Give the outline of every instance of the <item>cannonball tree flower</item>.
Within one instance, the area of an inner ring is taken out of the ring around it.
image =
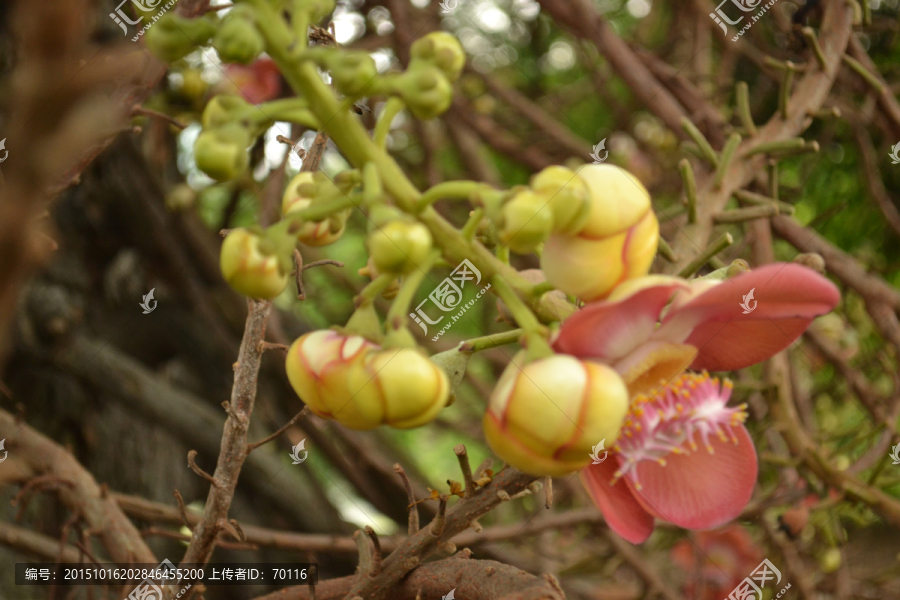
[[[360,336],[345,336],[329,329],[309,333],[297,339],[288,350],[286,368],[290,384],[313,412],[324,418],[333,419],[351,429],[368,430],[384,424],[403,429],[421,426],[433,420],[446,405],[449,395],[449,382],[445,373],[416,348],[382,348]]]
[[[724,281],[701,280],[690,283],[673,277],[650,276],[621,284],[605,301],[589,304],[564,321],[553,347],[558,351],[610,365],[622,376],[635,400],[608,461],[590,465],[581,472],[583,483],[613,530],[632,543],[640,543],[651,534],[655,517],[689,529],[713,528],[734,519],[749,501],[757,474],[757,461],[751,438],[743,425],[743,408],[726,408],[731,386],[703,374],[682,374],[685,369],[735,370],[761,362],[791,345],[816,317],[834,309],[840,298],[837,288],[825,278],[801,265],[777,263],[758,268]],[[757,303],[748,312],[745,297],[753,289]]]
[[[285,190],[282,200],[282,211],[284,216],[300,211],[309,207],[314,203],[316,194],[341,194],[340,189],[328,179],[317,182],[313,173],[307,172],[301,172],[292,178]],[[309,246],[318,247],[331,244],[338,240],[344,232],[351,209],[344,209],[333,214],[318,222],[306,221],[302,223],[296,233],[298,241]]]
[[[547,274],[548,280],[557,288],[584,301],[589,302],[604,298],[619,284],[626,280],[642,276],[647,273],[655,256],[659,237],[659,224],[651,207],[650,196],[645,187],[633,176],[619,167],[603,164],[583,166],[576,175],[586,183],[589,190],[590,211],[585,225],[573,234],[556,233],[546,242],[541,258],[541,267]],[[576,179],[572,186],[581,185]]]
[[[506,462],[523,472],[538,476],[558,476],[578,470],[589,462],[592,445],[603,439],[614,439],[623,422],[628,405],[628,391],[622,380],[613,369],[603,364],[579,360],[571,356],[557,354],[522,365],[520,359],[514,359],[503,373],[490,397],[483,422],[486,439],[493,451]]]

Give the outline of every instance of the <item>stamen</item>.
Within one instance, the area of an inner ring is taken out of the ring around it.
[[[621,436],[613,447],[616,453],[620,455],[620,468],[615,472],[611,485],[627,474],[637,489],[642,489],[637,479],[636,467],[641,461],[652,460],[665,468],[667,456],[687,454],[699,450],[694,436],[699,434],[706,451],[713,455],[714,449],[710,442],[710,436],[717,436],[723,443],[729,439],[737,445],[738,439],[733,429],[745,422],[747,417],[746,404],[730,408],[726,406],[733,389],[733,383],[710,377],[706,371],[702,373],[686,373],[662,389],[652,398],[640,395],[634,399]]]

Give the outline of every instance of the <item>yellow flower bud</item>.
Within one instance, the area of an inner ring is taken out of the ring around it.
[[[145,40],[148,50],[157,57],[166,62],[174,62],[184,57],[215,34],[217,18],[214,14],[198,18],[189,18],[181,17],[172,13],[168,13],[160,17],[153,27],[147,30]]]
[[[228,94],[220,94],[212,98],[206,105],[201,116],[201,124],[204,130],[209,130],[224,126],[234,121],[236,116],[251,106],[249,103],[239,96]]]
[[[587,184],[590,192],[590,212],[587,224],[576,236],[553,234],[545,245],[541,260],[541,265],[551,283],[556,287],[587,302],[602,299],[621,282],[647,274],[655,255],[659,238],[659,225],[651,206],[649,193],[637,179],[618,167],[610,165],[586,165],[578,173]]]
[[[223,243],[220,256],[220,269],[226,281],[236,291],[252,298],[269,299],[278,295],[284,290],[289,276],[281,271],[275,254],[266,255],[260,249],[260,237],[245,229],[235,229],[228,234]]]
[[[304,402],[319,416],[335,420],[350,429],[367,430],[385,424],[399,428],[417,427],[431,421],[446,404],[449,394],[449,383],[445,373],[418,350],[413,348],[383,349],[359,336],[343,336],[333,331],[325,330],[304,335],[293,343],[287,355],[286,368],[291,385]]]
[[[624,383],[613,369],[603,364],[579,360],[569,355],[556,355],[521,366],[515,358],[504,372],[491,395],[483,423],[486,440],[494,452],[507,463],[526,473],[537,476],[560,476],[578,470],[590,462],[592,447],[604,441],[607,448],[613,444],[624,421],[629,405],[628,392]]]
[[[430,231],[420,223],[401,220],[393,220],[372,231],[367,238],[367,245],[374,264],[377,270],[382,273],[406,274],[414,270],[425,261],[432,247],[432,237]]]
[[[335,193],[340,191],[328,180],[317,182],[313,173],[301,172],[296,175],[288,185],[283,196],[282,211],[284,215],[303,210],[312,205],[315,199],[312,194],[324,188]],[[328,245],[338,240],[344,233],[346,222],[350,214],[350,209],[346,209],[332,215],[320,222],[307,221],[302,224],[297,234],[298,241],[304,244],[316,247]]]
[[[248,166],[249,160],[247,149],[251,142],[249,133],[238,125],[232,124],[215,129],[202,131],[195,142],[194,151],[194,156],[197,167],[206,174],[217,181],[222,181],[234,179],[241,175]]]
[[[588,187],[585,181],[573,171],[561,166],[552,166],[544,169],[535,175],[531,181],[531,188],[536,192],[546,197],[553,214],[553,232],[571,235],[576,234],[587,225],[590,213],[590,195]]]
[[[332,49],[335,51],[329,54],[326,62],[336,88],[343,95],[355,98],[367,92],[371,93],[375,85],[374,80],[378,74],[377,68],[374,60],[367,52]],[[372,89],[366,89],[371,83]]]
[[[501,241],[509,246],[511,250],[520,254],[526,254],[532,252],[547,239],[550,234],[553,224],[553,213],[548,203],[548,199],[529,190],[522,190],[502,206],[497,224],[499,237]]]
[[[442,70],[450,82],[458,81],[465,63],[465,54],[461,44],[456,37],[446,32],[433,32],[424,36],[413,43],[410,49],[411,67],[420,62],[434,65]]]

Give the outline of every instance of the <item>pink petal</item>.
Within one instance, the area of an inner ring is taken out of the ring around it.
[[[613,455],[607,460],[597,465],[591,464],[580,471],[583,485],[603,515],[605,520],[612,530],[626,540],[634,544],[642,543],[650,536],[654,527],[654,519],[635,499],[623,478],[618,480],[614,486],[609,485],[619,465]]]
[[[638,491],[628,474],[624,477],[638,502],[649,512],[659,518],[688,529],[708,529],[717,527],[736,518],[749,502],[756,482],[758,468],[757,457],[753,442],[745,428],[740,425],[733,428],[737,444],[729,438],[722,442],[716,435],[709,438],[715,453],[709,453],[701,443],[696,451],[670,455],[666,460],[666,467],[649,460],[636,465],[637,478],[642,486]]]
[[[801,265],[790,263],[775,263],[747,272],[713,287],[665,316],[662,326],[652,335],[653,339],[689,344],[699,349],[698,358],[691,364],[691,369],[736,370],[761,362],[786,348],[802,334],[815,317],[828,313],[836,306],[840,299],[840,292],[828,279]],[[755,308],[746,315],[741,305],[743,299],[753,289]]]
[[[627,355],[638,346],[648,340],[655,328],[661,312],[675,291],[683,286],[675,281],[646,288],[618,301],[602,301],[589,304],[565,320],[560,329],[560,333],[553,345],[555,351],[583,358],[593,358],[605,361],[614,361]]]

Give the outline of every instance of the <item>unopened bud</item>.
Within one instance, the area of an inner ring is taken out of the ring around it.
[[[425,65],[421,67],[409,70],[391,82],[392,87],[405,103],[414,116],[422,121],[434,118],[444,113],[449,107],[452,102],[452,89],[449,82],[444,74],[438,67]]]
[[[615,441],[628,409],[628,390],[619,375],[609,366],[564,355],[556,355],[523,365],[517,364],[521,353],[505,370],[491,395],[483,423],[486,440],[494,452],[507,463],[526,473],[537,476],[560,476],[577,470],[589,463],[593,446],[604,440],[609,446]]]
[[[146,31],[145,40],[148,50],[157,57],[164,61],[169,63],[177,61],[193,51],[196,47],[205,43],[216,33],[216,25],[217,17],[213,15],[191,19],[181,17],[171,13],[166,13],[151,28]]]
[[[575,237],[554,233],[545,245],[541,260],[541,265],[551,283],[556,287],[587,302],[604,298],[621,282],[646,275],[655,256],[659,237],[659,225],[651,206],[649,193],[639,181],[621,168],[610,165],[588,165],[581,168],[579,175],[587,183],[590,193],[590,212],[588,222]]]
[[[553,226],[553,214],[546,198],[529,190],[522,190],[502,206],[497,224],[499,239],[513,251],[520,254],[526,254],[532,252],[542,243],[547,240]]]
[[[265,48],[265,41],[253,22],[252,9],[245,5],[237,5],[223,19],[221,24],[212,41],[212,45],[217,51],[222,61],[230,63],[249,64],[255,60]]]
[[[441,69],[450,82],[458,81],[465,63],[465,53],[459,40],[454,36],[446,32],[432,32],[417,40],[412,45],[410,49],[410,67],[415,68],[415,63],[431,64]]]
[[[226,281],[236,291],[251,298],[267,299],[275,297],[283,291],[287,283],[288,277],[281,269],[277,257],[273,254],[267,255],[260,250],[260,237],[245,229],[235,229],[228,234],[223,243],[220,256],[220,269]]]
[[[236,178],[244,172],[248,165],[249,161],[247,150],[251,142],[250,134],[236,123],[215,129],[201,132],[195,143],[194,150],[194,156],[197,167],[212,178],[218,181],[224,181]]]
[[[384,273],[406,274],[414,270],[425,261],[432,247],[432,236],[427,227],[420,223],[401,220],[391,221],[372,231],[367,238],[367,245],[374,264],[379,272]]]
[[[296,175],[288,185],[283,196],[282,209],[284,215],[303,210],[314,203],[317,195],[324,193],[332,195],[340,191],[326,178],[317,178],[313,173],[301,172]],[[333,214],[319,222],[306,221],[302,223],[297,233],[297,240],[306,245],[318,247],[330,244],[338,240],[342,235],[345,229],[346,222],[350,214],[350,209],[346,209]]]
[[[552,166],[544,169],[535,175],[531,181],[531,188],[537,193],[547,197],[548,206],[553,214],[553,232],[569,235],[575,235],[587,225],[590,213],[590,193],[587,185],[584,180],[573,171],[562,166]]]

